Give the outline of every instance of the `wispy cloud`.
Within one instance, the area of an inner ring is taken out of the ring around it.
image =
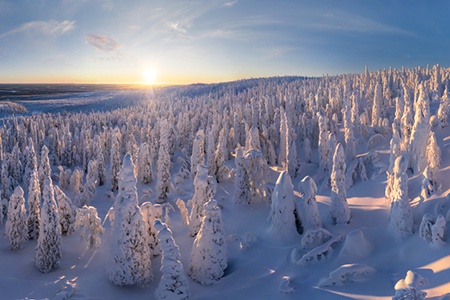
[[[97,50],[105,52],[113,52],[121,48],[123,46],[113,38],[105,35],[95,34],[89,34],[87,35],[86,36],[86,42]]]
[[[70,31],[74,28],[75,21],[70,21],[66,20],[62,21],[50,20],[48,21],[35,21],[24,23],[18,27],[6,32],[0,34],[0,38],[2,38],[18,34],[27,33],[35,33],[50,36],[60,36]]]
[[[222,7],[229,8],[233,7],[237,2],[237,0],[235,1],[225,2]]]

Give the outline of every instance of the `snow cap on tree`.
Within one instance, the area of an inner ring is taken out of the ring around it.
[[[322,228],[322,224],[316,200],[317,186],[314,180],[309,176],[305,176],[302,180],[298,185],[300,194],[302,194],[300,198],[297,198],[296,205],[296,211],[298,219],[300,220],[304,231],[305,232],[310,229]]]
[[[338,142],[333,158],[333,164],[331,176],[331,184],[332,188],[331,195],[331,214],[334,224],[340,224],[349,223],[351,216],[350,210],[346,199],[345,176],[346,167],[344,151],[342,145]]]
[[[15,190],[9,201],[8,218],[5,227],[6,234],[10,242],[10,246],[11,250],[17,250],[21,248],[28,235],[27,221],[27,217],[26,212],[24,201],[24,193],[21,187],[19,185]]]
[[[284,235],[287,237],[291,237],[297,234],[296,228],[295,215],[295,203],[293,186],[290,175],[285,170],[279,174],[272,196],[271,210],[269,216],[271,220],[271,227],[274,233]]]
[[[212,199],[203,205],[203,212],[202,223],[198,234],[195,239],[192,247],[190,264],[189,265],[189,275],[196,281],[203,285],[209,285],[215,283],[222,277],[227,266],[227,248],[225,236],[223,231],[221,211],[214,199]]]

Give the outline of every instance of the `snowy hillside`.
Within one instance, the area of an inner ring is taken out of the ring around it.
[[[13,101],[27,109],[19,113],[3,110],[0,132],[1,194],[0,282],[1,299],[191,299],[425,299],[450,299],[450,293],[450,155],[450,136],[448,122],[450,98],[450,69],[435,66],[431,68],[388,70],[320,78],[286,77],[254,79],[211,85],[197,85],[151,89],[104,89],[15,97]]]

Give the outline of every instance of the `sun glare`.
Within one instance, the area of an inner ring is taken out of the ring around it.
[[[143,78],[144,83],[149,85],[156,84],[156,70],[153,68],[149,68],[145,70],[144,69]]]

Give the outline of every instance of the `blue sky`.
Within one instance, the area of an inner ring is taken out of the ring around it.
[[[282,75],[296,75],[319,76],[325,74],[362,73],[366,64],[370,69],[412,67],[439,64],[446,67],[450,64],[450,1],[415,1],[384,0],[374,1],[350,0],[295,0],[283,1],[253,0],[192,0],[188,1],[170,0],[135,1],[119,0],[9,0],[0,0],[0,82],[58,82],[137,83],[182,83],[227,81],[243,78]]]

